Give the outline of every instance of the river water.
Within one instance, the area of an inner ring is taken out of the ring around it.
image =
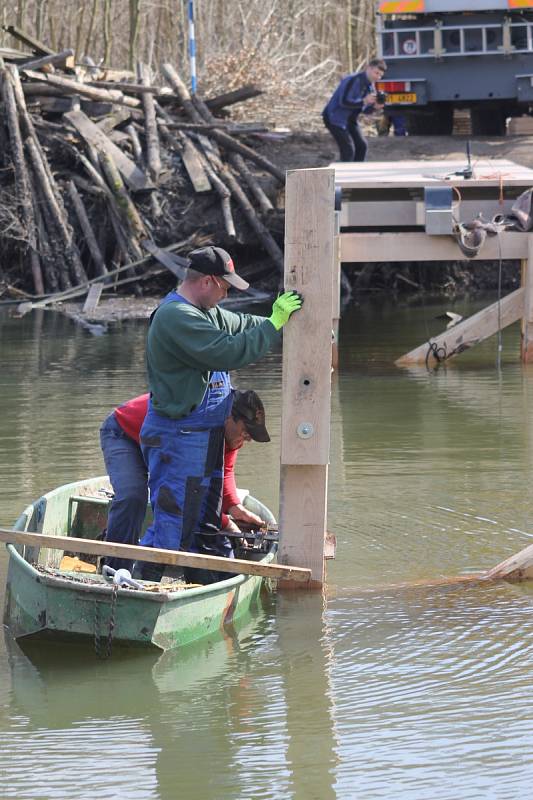
[[[333,380],[329,526],[338,539],[337,560],[329,563],[327,595],[280,594],[265,599],[262,608],[236,630],[182,652],[157,655],[115,653],[110,661],[100,661],[87,649],[42,647],[26,656],[7,637],[0,644],[0,797],[33,800],[108,798],[160,800],[194,796],[195,800],[403,798],[413,799],[514,798],[528,795],[533,774],[530,691],[533,656],[533,588],[524,585],[458,586],[437,585],[440,578],[489,568],[533,541],[533,509],[529,491],[533,481],[533,368],[520,365],[518,326],[504,332],[500,370],[496,364],[496,341],[491,340],[437,371],[395,369],[392,360],[441,329],[434,317],[446,306],[398,307],[381,303],[347,310],[341,326],[340,367]],[[114,405],[145,390],[143,356],[146,322],[122,322],[103,336],[92,336],[50,310],[17,319],[0,312],[0,525],[10,526],[28,502],[57,485],[103,472],[97,428]],[[281,361],[279,352],[234,376],[237,386],[256,388],[265,402],[271,445],[249,444],[238,458],[238,480],[277,512],[278,497]],[[464,302],[453,307],[460,314],[477,308]],[[5,577],[6,557],[0,552],[0,576]]]

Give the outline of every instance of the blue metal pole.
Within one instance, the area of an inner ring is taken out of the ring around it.
[[[189,32],[189,54],[190,64],[191,86],[191,90],[192,94],[196,94],[197,88],[196,61],[196,46],[194,24],[194,0],[188,0],[188,10]]]

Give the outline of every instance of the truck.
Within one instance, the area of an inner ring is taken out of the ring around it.
[[[377,84],[377,90],[387,93],[386,112],[390,116],[398,113],[405,117],[408,133],[418,135],[449,135],[453,131],[454,109],[469,109],[472,135],[504,135],[508,118],[533,113],[533,3],[525,0],[409,0],[383,0],[377,3],[376,26],[378,56],[387,63],[387,70],[383,80]]]

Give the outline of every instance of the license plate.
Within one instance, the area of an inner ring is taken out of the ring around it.
[[[392,93],[387,95],[387,104],[402,103],[416,103],[417,98],[416,93]]]

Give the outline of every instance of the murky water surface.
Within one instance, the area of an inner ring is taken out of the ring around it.
[[[116,798],[141,800],[275,798],[407,798],[411,800],[528,797],[533,776],[530,690],[533,661],[533,589],[522,586],[395,586],[486,569],[533,541],[533,367],[523,368],[518,361],[519,333],[516,327],[504,333],[501,371],[497,371],[495,341],[487,342],[439,372],[395,369],[393,359],[440,330],[433,317],[445,309],[379,307],[348,310],[342,322],[340,370],[334,378],[329,526],[338,536],[337,560],[329,565],[328,597],[275,595],[237,631],[177,653],[119,655],[104,663],[87,650],[42,647],[25,655],[8,640],[0,643],[0,797],[27,800]],[[95,338],[53,312],[36,312],[18,320],[0,312],[0,524],[9,527],[28,502],[58,484],[104,472],[98,441],[98,426],[114,405],[145,390],[143,355],[145,323],[127,323]],[[264,398],[273,444],[247,446],[238,463],[239,482],[278,511],[280,356],[277,352],[234,378],[238,386],[255,388]],[[474,310],[464,303],[453,308],[461,314]],[[0,573],[5,574],[6,558],[1,550]]]

